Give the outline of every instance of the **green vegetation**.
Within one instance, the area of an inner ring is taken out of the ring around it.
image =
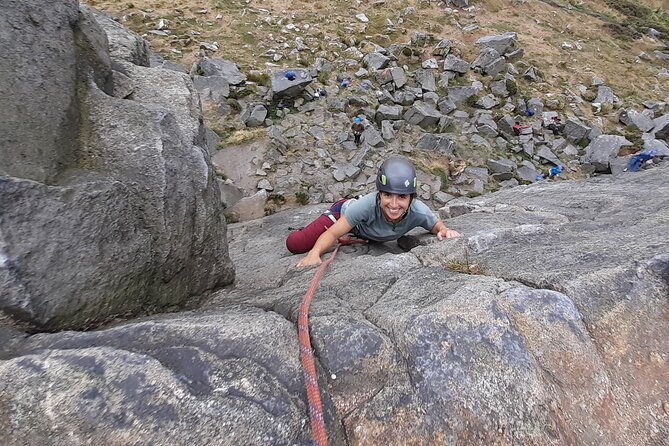
[[[214,175],[222,179],[222,180],[226,180],[227,178],[226,174],[217,166],[213,165]]]
[[[630,27],[637,32],[642,32],[645,28],[650,27],[654,28],[664,33],[669,33],[669,17],[666,12],[660,8],[654,10],[635,1],[623,0],[603,0],[607,5],[626,16],[625,25],[620,25]]]
[[[283,205],[286,201],[285,197],[281,194],[275,193],[270,193],[267,198],[267,202],[271,202],[275,205],[279,206]]]
[[[263,86],[270,87],[271,85],[271,78],[269,74],[255,70],[251,70],[247,75],[247,80]]]
[[[306,192],[300,191],[299,191],[295,193],[295,198],[297,203],[301,205],[305,205],[309,203],[309,196]]]
[[[443,168],[441,167],[434,167],[432,170],[432,174],[440,178],[441,182],[441,185],[440,190],[444,192],[446,192],[448,188],[449,176],[448,172]]]
[[[235,130],[228,134],[224,137],[219,134],[223,139],[219,142],[218,147],[220,149],[225,147],[229,145],[236,145],[247,144],[262,138],[266,136],[266,130],[263,128],[255,128],[251,129],[247,129]]]
[[[515,96],[518,92],[518,87],[516,83],[516,82],[511,79],[507,79],[506,82],[506,88],[509,93],[511,96]]]

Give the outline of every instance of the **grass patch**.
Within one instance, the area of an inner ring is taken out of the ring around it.
[[[229,145],[236,145],[247,144],[254,141],[261,139],[266,136],[266,130],[263,128],[257,128],[253,129],[247,129],[235,130],[228,134],[225,138],[220,141],[218,145],[219,149]]]
[[[271,76],[267,73],[262,72],[257,70],[251,70],[247,75],[247,79],[249,82],[253,82],[260,85],[267,87],[271,87]]]
[[[213,167],[214,175],[217,177],[222,179],[223,180],[227,180],[227,176],[218,166],[214,165]]]
[[[309,202],[309,195],[305,192],[301,191],[297,191],[295,194],[295,199],[298,204],[303,205],[307,205]]]

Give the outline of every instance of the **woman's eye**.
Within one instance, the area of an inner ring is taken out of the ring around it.
[[[405,194],[401,194],[400,193],[399,198],[404,200],[405,199],[409,196]]]

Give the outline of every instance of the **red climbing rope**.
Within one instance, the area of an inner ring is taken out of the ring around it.
[[[330,257],[320,265],[311,281],[310,286],[304,298],[299,310],[298,323],[298,337],[300,348],[300,361],[302,366],[309,409],[310,422],[314,441],[317,446],[327,446],[327,438],[323,414],[322,404],[318,385],[317,376],[309,333],[308,318],[309,308],[313,297],[318,286],[320,280],[327,266],[333,262],[341,245],[347,245],[355,243],[366,243],[366,241],[349,237],[343,237],[339,239],[339,243]]]

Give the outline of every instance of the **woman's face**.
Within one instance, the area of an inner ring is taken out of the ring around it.
[[[409,208],[411,200],[411,196],[407,194],[394,194],[386,192],[380,192],[380,207],[386,219],[391,222],[395,223],[402,219],[402,218]]]

